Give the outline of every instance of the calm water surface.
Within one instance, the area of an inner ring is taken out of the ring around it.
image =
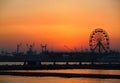
[[[23,76],[16,76],[4,75],[0,75],[0,83],[120,83],[120,79],[105,79],[89,78],[69,78],[53,77],[39,77],[33,76],[35,77]],[[64,73],[77,73],[82,74],[80,73],[99,74],[115,74],[120,75],[120,70],[98,70],[82,69],[72,69],[74,70],[69,69],[67,70],[23,70],[25,71],[21,70],[16,70],[16,72],[57,72],[61,73],[59,72]]]

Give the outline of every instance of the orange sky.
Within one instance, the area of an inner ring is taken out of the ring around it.
[[[120,35],[119,31],[120,27],[120,1],[118,0],[18,0],[1,0],[0,3],[0,49],[4,48],[9,49],[15,49],[15,45],[20,42],[24,43],[23,47],[27,47],[24,45],[29,42],[29,44],[34,42],[36,45],[36,49],[38,49],[40,44],[43,43],[47,43],[50,50],[56,50],[54,49],[69,51],[63,46],[66,45],[71,48],[76,48],[79,50],[82,48],[89,48],[88,45],[90,33],[96,28],[102,28],[106,30],[110,38],[110,47],[113,49],[120,49],[120,43],[119,45],[120,39]]]

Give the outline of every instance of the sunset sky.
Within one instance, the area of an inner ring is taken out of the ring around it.
[[[0,0],[0,49],[14,50],[16,49],[15,47],[17,43],[23,43],[23,48],[26,48],[26,43],[30,44],[35,43],[35,49],[40,49],[40,45],[41,43],[49,45],[48,46],[49,50],[52,50],[57,51],[55,50],[69,51],[63,46],[65,45],[72,49],[76,48],[77,50],[88,48],[89,48],[89,37],[92,31],[97,28],[103,28],[108,34],[110,38],[110,48],[118,50],[120,50],[120,0]]]

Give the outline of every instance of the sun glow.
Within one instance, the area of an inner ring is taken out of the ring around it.
[[[116,49],[120,49],[119,42],[120,38],[119,33],[120,23],[119,25],[120,12],[118,11],[120,7],[118,3],[120,3],[119,1],[105,0],[106,1],[97,0],[93,2],[94,1],[84,0],[85,1],[77,0],[73,0],[75,1],[69,0],[62,1],[56,0],[51,1],[43,0],[35,0],[26,1],[22,0],[18,1],[14,0],[10,1],[9,2],[5,0],[5,2],[1,0],[0,11],[0,48],[11,48],[11,49],[15,48],[15,44],[21,42],[25,44],[28,43],[36,43],[36,47],[39,48],[40,43],[47,43],[49,47],[48,46],[49,50],[66,50],[63,45],[66,45],[73,49],[76,48],[80,50],[82,46],[85,50],[85,48],[88,48],[89,37],[92,30],[99,27],[105,29],[110,37],[110,41],[111,47]]]

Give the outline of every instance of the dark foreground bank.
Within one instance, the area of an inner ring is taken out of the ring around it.
[[[3,71],[5,72],[0,72],[0,75],[8,75],[21,76],[36,76],[47,77],[51,76],[49,77],[53,76],[51,77],[58,77],[71,78],[77,78],[81,77],[88,78],[94,78],[107,79],[120,79],[120,75],[114,75],[100,74],[80,74],[66,73],[51,73],[47,72],[49,73],[41,72],[11,72]]]
[[[92,65],[88,65],[84,64],[86,65],[42,65],[36,66],[22,65],[2,65],[0,66],[0,70],[46,70],[47,68],[47,70],[62,69],[104,69],[105,70],[106,69],[107,70],[111,69],[109,70],[113,69],[111,70],[120,70],[120,64],[96,64],[98,65],[94,64]]]

